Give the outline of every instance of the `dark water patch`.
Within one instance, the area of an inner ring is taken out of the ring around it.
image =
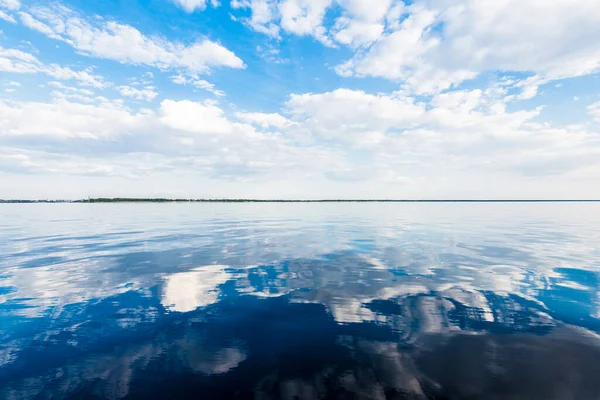
[[[139,323],[120,334],[115,328],[115,321],[105,318],[98,322],[97,318],[108,313],[112,301],[91,306],[87,312],[96,319],[79,325],[68,335],[64,331],[52,339],[30,346],[29,352],[20,354],[20,361],[0,370],[3,387],[1,395],[64,398],[191,398],[201,393],[209,398],[377,398],[378,394],[391,398],[432,399],[491,398],[593,398],[600,388],[596,378],[600,367],[597,361],[600,351],[597,339],[566,326],[545,332],[523,333],[517,320],[503,333],[489,332],[486,326],[471,326],[469,331],[427,333],[419,325],[411,338],[403,338],[401,332],[388,326],[369,323],[338,324],[321,304],[298,304],[285,297],[266,299],[238,296],[206,308],[183,314],[164,314],[152,324]],[[75,337],[95,337],[112,336],[112,340],[81,344],[79,350],[67,344]],[[416,314],[419,302],[430,296],[419,296],[405,300]],[[134,294],[126,294],[117,301],[129,302],[138,297]],[[465,315],[464,319],[479,320],[473,315]]]

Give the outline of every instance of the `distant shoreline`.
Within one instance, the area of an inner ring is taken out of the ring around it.
[[[22,204],[37,203],[555,203],[600,202],[600,200],[572,199],[463,199],[323,199],[295,200],[273,199],[269,200],[259,199],[180,199],[158,198],[89,198],[91,199],[68,200],[4,200],[0,199],[0,203],[18,203]]]

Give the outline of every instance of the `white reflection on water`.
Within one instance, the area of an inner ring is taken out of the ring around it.
[[[186,312],[215,303],[217,301],[219,294],[218,286],[230,280],[230,276],[225,270],[228,266],[218,265],[209,265],[207,266],[199,267],[186,272],[181,272],[166,276],[163,288],[162,301],[163,305],[173,311],[182,312]]]

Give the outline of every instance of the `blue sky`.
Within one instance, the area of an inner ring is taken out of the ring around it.
[[[600,198],[600,57],[600,4],[584,0],[529,1],[505,0],[467,0],[452,2],[437,0],[171,0],[43,1],[0,0],[0,198],[77,198],[93,196],[235,197],[274,198]]]

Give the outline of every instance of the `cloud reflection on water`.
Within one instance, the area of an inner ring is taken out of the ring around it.
[[[504,221],[492,213],[461,208],[435,215],[411,214],[414,209],[386,208],[385,219],[369,205],[348,210],[303,208],[309,215],[300,219],[294,207],[257,212],[253,205],[214,210],[216,215],[198,214],[198,209],[184,204],[172,220],[152,218],[161,208],[142,208],[134,218],[114,204],[115,212],[95,226],[96,208],[75,209],[92,219],[85,235],[67,232],[73,227],[48,224],[43,214],[29,217],[41,227],[36,231],[26,223],[4,239],[0,276],[0,398],[115,398],[182,397],[201,392],[215,397],[262,398],[394,398],[593,398],[600,394],[597,382],[600,322],[599,317],[600,258],[597,243],[600,215],[593,204],[565,222],[552,210],[513,210]],[[4,210],[4,224],[14,227],[20,219]],[[139,229],[140,220],[148,225],[146,232]]]

